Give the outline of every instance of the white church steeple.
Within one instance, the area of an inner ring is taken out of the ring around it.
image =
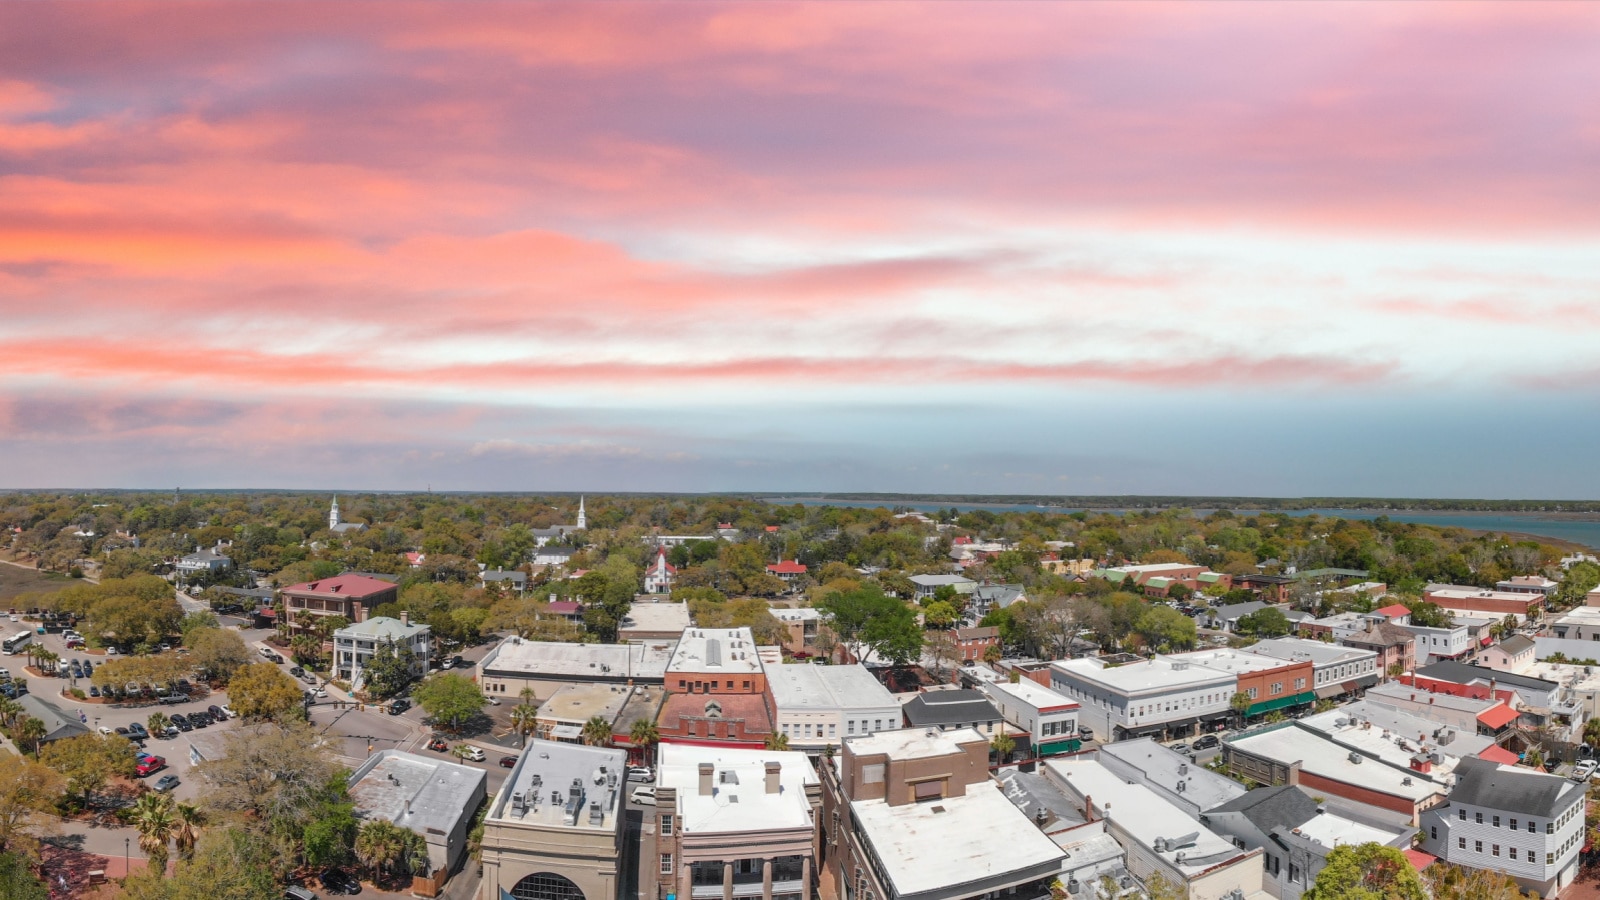
[[[585,498],[580,494],[580,504],[575,525],[576,529],[585,530],[586,526]]]
[[[329,515],[329,529],[334,530],[341,524],[340,513],[337,497],[335,496],[333,500]]]

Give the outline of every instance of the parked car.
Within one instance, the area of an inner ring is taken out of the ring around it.
[[[127,726],[129,733],[142,738],[148,736],[145,726],[135,721]]]
[[[1586,781],[1595,775],[1597,768],[1600,768],[1600,762],[1591,759],[1579,762],[1574,768],[1570,778],[1576,781]]]
[[[153,786],[154,790],[161,792],[167,792],[172,790],[180,784],[180,780],[176,774],[168,774],[163,776],[156,781]]]
[[[221,707],[224,714],[229,718],[233,718],[237,717],[237,713],[232,710],[230,706],[225,705]]]
[[[454,659],[445,659],[441,661],[439,666],[441,670],[448,670],[454,667]]]
[[[98,687],[91,685],[88,694],[91,697],[100,697],[101,693]]]
[[[506,768],[514,768],[520,758],[515,755],[507,755],[501,757],[499,761],[499,765]]]
[[[165,767],[166,763],[163,757],[145,754],[140,757],[136,763],[136,772],[140,777],[144,777],[154,773]]]
[[[284,889],[283,900],[319,900],[318,896],[309,890],[298,886],[289,886]]]
[[[643,805],[652,806],[656,805],[656,789],[652,786],[641,785],[635,788],[630,797],[631,801],[636,804]]]
[[[1169,749],[1176,753],[1183,754],[1190,752],[1191,748],[1189,744],[1185,742],[1181,742],[1176,744],[1171,745]]]
[[[304,669],[297,665],[291,667],[289,670],[289,674],[296,677],[302,677],[305,673]]]
[[[221,722],[228,718],[223,708],[217,705],[210,705],[206,710],[216,722]]]
[[[646,767],[638,767],[636,766],[627,768],[627,780],[632,781],[637,781],[645,783],[652,783],[654,780],[654,776],[651,770]]]
[[[355,895],[361,893],[361,886],[359,881],[347,873],[337,869],[329,869],[322,872],[319,878],[325,890],[331,895]]]
[[[428,743],[427,748],[432,751],[441,752],[448,752],[449,746],[447,742],[443,739],[435,738]]]
[[[187,717],[180,713],[174,713],[169,716],[170,721],[183,732],[188,732],[193,730],[193,726],[189,721]]]
[[[1191,747],[1195,750],[1205,750],[1217,747],[1220,743],[1220,739],[1213,733],[1208,735],[1204,735],[1194,741]]]

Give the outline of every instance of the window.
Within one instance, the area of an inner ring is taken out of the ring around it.
[[[550,873],[540,873],[522,878],[510,891],[510,895],[517,900],[583,900],[584,896],[582,892],[574,883],[562,876]]]
[[[1536,823],[1530,819],[1527,823],[1527,833],[1536,833]]]
[[[855,720],[847,720],[847,735],[855,735],[855,730],[856,724]]]
[[[1545,828],[1545,834],[1554,834],[1554,822],[1547,822]]]
[[[1458,837],[1458,848],[1464,850],[1466,849],[1466,839],[1463,837]]]
[[[660,817],[660,834],[663,836],[669,836],[673,834],[674,822],[674,817],[670,814],[665,814]]]
[[[1460,821],[1466,821],[1467,816],[1465,808],[1458,810],[1458,817]]]
[[[1248,697],[1253,700],[1257,698],[1257,689],[1253,687],[1246,689],[1245,693]],[[1291,865],[1291,870],[1293,870],[1293,865]]]
[[[743,682],[743,689],[747,691],[751,689],[751,681],[747,680]],[[730,685],[731,688],[731,682]]]
[[[1306,681],[1303,677],[1295,679],[1295,687],[1298,692],[1304,689],[1306,685]]]
[[[660,874],[669,875],[673,873],[673,859],[672,854],[660,854]]]
[[[1277,682],[1272,684],[1271,689],[1271,694],[1275,696],[1281,694],[1283,691],[1283,682]]]
[[[1514,847],[1510,847],[1508,850],[1508,856],[1512,861],[1516,861],[1518,858],[1518,849]]]
[[[1479,853],[1483,853],[1483,845],[1481,840],[1477,840],[1479,841],[1474,841],[1474,848],[1475,852]]]
[[[1299,867],[1292,862],[1291,861],[1289,868],[1289,879],[1291,883],[1299,883],[1301,880],[1301,873]]]
[[[836,736],[836,724],[832,723],[829,723],[828,728],[828,735],[830,738]]]
[[[1546,865],[1553,865],[1554,861],[1555,853],[1546,853]]]
[[[1492,855],[1496,857],[1500,857],[1500,849],[1501,849],[1499,844],[1492,844]]]
[[[1492,823],[1493,827],[1500,827],[1501,821],[1499,816],[1497,815],[1492,817]]]
[[[1432,826],[1430,829],[1430,837],[1433,841],[1438,839],[1438,832],[1436,826]]]
[[[1484,820],[1484,816],[1482,812],[1476,812],[1475,815],[1475,819],[1477,824],[1483,824]]]
[[[1510,818],[1508,826],[1510,830],[1516,831],[1519,827],[1517,818]]]

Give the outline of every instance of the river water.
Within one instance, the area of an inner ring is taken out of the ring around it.
[[[1537,514],[1473,513],[1453,514],[1418,512],[1324,509],[1284,511],[1291,515],[1315,514],[1352,520],[1370,520],[1384,515],[1393,521],[1444,527],[1456,527],[1489,532],[1515,532],[1567,541],[1591,548],[1600,548],[1600,520],[1549,516]],[[923,500],[869,501],[806,497],[802,498],[768,498],[768,502],[780,505],[834,506],[860,508],[906,508],[927,512],[954,506],[960,509],[982,509],[998,512],[1051,512],[1064,514],[1080,510],[1063,507],[1043,507],[1032,504],[953,503],[949,501]],[[1238,510],[1242,513],[1253,513],[1257,510]],[[1210,510],[1196,510],[1203,515]]]

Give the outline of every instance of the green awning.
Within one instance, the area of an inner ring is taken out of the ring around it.
[[[1314,702],[1316,698],[1315,693],[1310,691],[1292,695],[1287,695],[1273,699],[1254,703],[1247,709],[1247,715],[1255,715],[1292,706]]]
[[[1081,746],[1081,740],[1075,738],[1071,739],[1043,742],[1036,746],[1036,755],[1043,756],[1077,752]]]

